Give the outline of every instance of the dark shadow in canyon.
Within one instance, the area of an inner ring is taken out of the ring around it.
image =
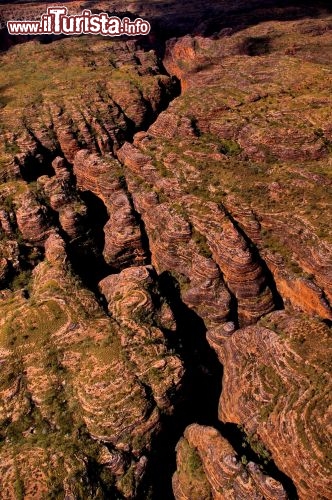
[[[142,500],[149,498],[156,500],[169,500],[174,499],[171,478],[176,469],[176,456],[175,447],[182,436],[186,427],[193,423],[215,427],[230,443],[240,459],[245,455],[247,461],[253,461],[262,468],[262,472],[271,476],[283,485],[288,495],[289,500],[297,500],[298,496],[293,482],[287,475],[280,471],[272,460],[267,460],[256,453],[246,441],[244,432],[235,424],[223,424],[218,419],[218,407],[222,386],[223,368],[219,361],[215,352],[210,347],[206,339],[206,328],[202,319],[192,310],[182,302],[179,284],[170,272],[163,272],[159,277],[159,286],[161,293],[167,300],[177,321],[177,332],[165,332],[168,342],[168,347],[176,352],[182,359],[186,372],[183,382],[181,392],[175,402],[175,412],[170,416],[162,416],[162,431],[155,439],[152,445],[147,473],[136,498]]]
[[[67,249],[69,258],[74,271],[80,278],[86,287],[99,297],[98,282],[115,271],[112,267],[107,264],[102,253],[103,252],[105,240],[104,227],[109,218],[106,207],[101,199],[90,191],[81,191],[80,195],[88,209],[88,215],[86,223],[86,230],[77,238],[67,243]]]
[[[168,301],[177,321],[177,332],[165,332],[169,348],[181,357],[186,371],[180,393],[176,397],[174,413],[170,416],[162,415],[162,430],[152,444],[148,468],[145,480],[139,490],[136,498],[142,500],[148,498],[163,500],[173,499],[171,478],[176,468],[175,457],[175,448],[185,429],[188,425],[195,422],[205,425],[212,425],[217,419],[218,400],[221,392],[222,368],[215,353],[209,346],[206,340],[206,328],[202,319],[182,302],[178,283],[169,272],[164,272],[159,277],[159,285],[161,293]]]
[[[20,173],[22,177],[22,179],[28,183],[35,182],[40,176],[45,175],[52,177],[55,173],[53,168],[51,164],[56,155],[55,155],[48,150],[39,143],[37,141],[37,150],[34,155],[29,154],[24,158],[24,162],[19,164]]]

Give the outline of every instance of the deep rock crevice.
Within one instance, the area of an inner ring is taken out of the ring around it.
[[[168,302],[174,314],[177,324],[177,330],[168,334],[168,346],[178,354],[182,360],[185,368],[185,375],[182,381],[181,392],[177,399],[174,414],[170,416],[164,416],[161,423],[162,428],[153,445],[146,477],[138,493],[138,498],[143,500],[149,491],[156,498],[163,500],[170,500],[174,498],[171,482],[171,478],[176,469],[175,456],[175,447],[187,426],[194,422],[204,425],[213,425],[217,420],[217,413],[218,401],[221,391],[222,367],[215,353],[209,346],[206,340],[206,328],[202,319],[185,305],[181,299],[179,283],[166,271],[158,277],[158,283],[162,294]]]

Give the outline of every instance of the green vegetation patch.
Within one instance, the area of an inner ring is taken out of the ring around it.
[[[183,437],[178,445],[178,453],[181,452],[181,459],[179,473],[183,479],[182,480],[187,486],[192,495],[192,498],[199,499],[197,498],[207,500],[212,498],[211,489],[210,485],[207,479],[203,468],[203,464],[197,450],[189,444],[189,442]]]
[[[67,316],[65,312],[55,300],[49,300],[39,304],[32,305],[14,312],[11,317],[2,329],[2,344],[9,348],[19,348],[25,351],[35,350],[36,345],[43,345],[48,341],[50,336],[61,328],[67,320]]]

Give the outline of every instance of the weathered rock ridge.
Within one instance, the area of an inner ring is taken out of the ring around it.
[[[250,462],[245,466],[239,461],[233,448],[214,428],[193,424],[185,430],[184,437],[177,445],[177,459],[178,469],[173,478],[173,485],[175,497],[182,500],[221,499],[227,498],[232,499],[277,499],[284,500],[288,498],[281,484],[271,478],[264,475],[255,463]]]

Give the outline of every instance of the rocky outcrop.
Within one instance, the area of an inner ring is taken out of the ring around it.
[[[217,268],[221,271],[228,289],[237,298],[239,321],[245,323],[253,322],[262,315],[272,310],[274,306],[272,296],[261,268],[253,256],[249,247],[231,222],[214,202],[206,202],[194,196],[175,197],[173,203],[159,203],[158,195],[152,191],[145,192],[140,185],[135,184],[135,178],[131,183],[131,176],[128,175],[128,186],[133,195],[134,206],[142,216],[149,239],[152,259],[159,273],[169,269],[186,276],[189,281],[194,280],[193,285],[197,285],[198,276],[209,276],[210,272],[219,274]],[[126,143],[118,152],[118,157],[133,175],[139,175],[147,182],[150,175],[149,167],[151,159]],[[182,298],[189,304],[199,303],[197,286],[187,286]],[[206,270],[199,270],[198,266],[202,266],[206,256],[212,257],[213,261],[204,263]],[[151,174],[156,177],[157,171]],[[196,253],[199,257],[193,258]],[[206,271],[209,265],[210,271]],[[219,313],[219,319],[223,316]]]
[[[329,127],[323,109],[328,100],[323,87],[317,85],[314,44],[318,33],[324,33],[324,46],[329,44],[330,34],[328,20],[300,22],[301,30],[296,51],[291,56],[289,52],[298,22],[268,23],[243,30],[230,36],[222,34],[214,39],[188,36],[169,42],[165,60],[166,67],[182,79],[184,93],[163,112],[145,134],[137,134],[134,140],[135,147],[125,144],[117,155],[133,175],[141,179],[164,200],[165,196],[176,200],[182,211],[190,212],[186,194],[199,196],[198,217],[191,211],[189,218],[194,227],[206,238],[214,259],[223,273],[228,287],[237,299],[239,315],[243,323],[253,321],[273,308],[268,283],[274,291],[274,304],[280,307],[283,302],[310,314],[317,314],[326,319],[331,319],[330,296],[330,244],[328,234],[328,192],[330,184],[326,169],[330,145]],[[302,116],[292,104],[293,100],[304,105],[305,115],[315,116],[315,125],[309,119],[299,128]],[[221,238],[216,237],[221,226],[229,218],[228,225]],[[306,93],[309,88],[319,99],[319,103],[309,98]],[[248,287],[245,292],[244,265],[248,270]],[[202,89],[214,98],[203,100]],[[312,168],[312,159],[317,160],[317,169]],[[208,208],[217,196],[217,204]],[[216,223],[209,237],[209,227]],[[322,65],[330,63],[319,58]],[[134,183],[131,190],[138,191]],[[308,70],[301,77],[305,66]],[[288,223],[292,212],[292,224]]]
[[[0,210],[0,225],[2,234],[3,234],[10,237],[14,235],[13,231],[12,222],[10,218],[10,216],[6,210]]]
[[[270,452],[278,467],[293,479],[300,498],[328,498],[331,490],[329,461],[328,456],[328,437],[330,377],[329,329],[323,322],[298,315],[276,312],[263,319],[258,325],[239,330],[226,340],[218,351],[224,366],[223,389],[220,401],[219,412],[220,419],[225,422],[233,422],[243,426],[254,447],[262,450],[262,444]]]
[[[216,499],[221,500],[225,498],[234,499],[244,498],[277,500],[286,500],[288,496],[280,483],[262,473],[259,467],[251,461],[246,465],[242,464],[231,445],[214,428],[194,424],[186,428],[183,438],[177,444],[177,471],[173,477],[173,487],[176,500],[187,500]]]
[[[2,269],[6,276],[9,270],[18,270],[20,266],[20,255],[19,246],[16,240],[5,240],[0,242],[0,254],[2,257],[1,261],[2,263]],[[6,282],[4,280],[3,284]]]
[[[83,478],[82,495],[102,487],[99,477],[90,478],[86,464],[90,461],[99,462],[104,471],[108,471],[117,488],[131,498],[144,473],[146,462],[145,452],[150,448],[152,439],[160,429],[161,412],[171,413],[175,394],[180,386],[183,370],[179,357],[169,353],[165,339],[157,324],[166,324],[168,328],[175,328],[174,319],[165,304],[155,311],[147,289],[151,287],[153,297],[159,297],[154,279],[149,268],[133,268],[104,280],[104,287],[110,286],[110,294],[117,282],[118,299],[115,303],[120,313],[111,319],[103,313],[95,299],[70,272],[64,241],[53,231],[45,243],[45,261],[34,268],[29,300],[18,293],[1,300],[1,358],[7,368],[1,380],[1,436],[11,436],[11,444],[7,444],[8,459],[21,463],[23,452],[17,457],[16,447],[23,439],[32,459],[35,453],[42,457],[50,442],[59,444],[52,454],[55,461],[64,461],[63,467],[58,468],[56,485],[66,492],[71,484],[73,495],[78,485],[72,476]],[[31,468],[18,466],[15,473],[17,481],[27,492],[32,488],[50,488],[52,470],[47,467],[39,469],[37,463],[32,467],[39,471],[28,486],[27,482]],[[4,492],[12,488],[12,472],[1,476],[1,486]],[[109,450],[107,457],[101,443],[107,443]]]
[[[264,254],[265,260],[270,269],[273,274],[277,287],[285,302],[290,303],[293,307],[311,315],[317,315],[328,320],[332,320],[332,314],[330,305],[330,301],[327,300],[324,292],[313,279],[313,275],[309,273],[299,277],[287,271],[287,267],[284,263],[282,257],[279,258],[272,254],[272,256],[267,250]],[[329,288],[325,288],[328,294]],[[329,279],[326,274],[325,278]]]
[[[119,322],[123,329],[120,341],[123,348],[127,353],[129,360],[136,369],[137,376],[142,384],[150,386],[154,400],[160,409],[169,412],[172,406],[167,393],[174,393],[181,380],[183,373],[180,361],[177,357],[168,355],[164,336],[160,328],[171,330],[175,328],[175,321],[172,313],[164,299],[159,294],[154,280],[156,276],[151,266],[129,268],[124,270],[119,274],[110,276],[104,279],[99,285],[109,305],[109,310],[113,317]]]
[[[230,297],[222,278],[220,271],[211,258],[206,255],[192,238],[192,230],[187,220],[176,211],[171,203],[166,202],[159,205],[157,196],[153,193],[133,190],[129,180],[128,186],[131,192],[134,192],[133,199],[135,208],[140,214],[144,222],[144,226],[148,236],[152,262],[158,273],[171,272],[174,278],[180,285],[182,300],[200,314],[209,326],[220,323],[228,317],[230,311],[229,306]]]
[[[314,60],[312,40],[305,39],[309,29],[326,29],[326,40],[331,38],[325,21],[304,23],[297,60],[290,61],[284,52],[296,23],[270,25],[250,29],[235,36],[214,41],[195,38],[171,42],[166,62],[173,72],[178,57],[178,75],[184,83],[184,94],[163,112],[146,134],[137,134],[132,145],[125,144],[117,153],[126,168],[126,176],[136,209],[142,216],[149,239],[152,261],[159,273],[170,268],[184,276],[180,282],[182,299],[190,306],[193,255],[191,249],[194,238],[217,265],[229,290],[236,300],[239,323],[255,322],[275,306],[290,308],[281,330],[302,339],[294,342],[304,346],[300,356],[285,333],[278,337],[257,327],[235,331],[234,316],[224,314],[214,326],[209,321],[213,316],[211,308],[207,314],[201,299],[194,306],[208,326],[207,338],[218,353],[225,368],[219,418],[244,426],[254,449],[265,445],[279,468],[292,478],[302,499],[316,494],[327,497],[330,491],[328,466],[326,425],[315,411],[317,398],[326,410],[328,404],[320,385],[321,376],[327,383],[328,366],[323,362],[327,374],[315,376],[317,365],[311,370],[310,353],[320,359],[320,348],[308,347],[317,330],[324,331],[323,324],[301,316],[293,317],[295,308],[313,316],[330,319],[330,247],[326,228],[330,225],[326,219],[328,179],[325,169],[329,147],[328,126],[321,106],[312,105],[295,72],[288,80],[283,77],[293,63],[298,69]],[[304,102],[308,113],[315,113],[315,119],[321,123],[321,133],[310,126],[298,127],[300,117],[284,93],[280,94],[276,87],[282,80],[284,87],[295,89],[297,102]],[[242,52],[245,38],[259,41],[255,49],[265,51],[259,58]],[[311,67],[307,85],[321,96],[321,103],[327,102],[323,88],[316,87],[314,75],[317,67]],[[309,160],[317,160],[318,176],[314,173]],[[211,100],[202,100],[201,88],[211,96]],[[315,494],[315,479],[317,470],[321,479]],[[209,496],[209,488],[198,491],[202,497]],[[297,378],[302,366],[308,366],[301,379]],[[288,117],[287,134],[283,121],[284,116]],[[295,163],[302,159],[301,172]],[[216,59],[224,55],[222,66]],[[225,81],[233,83],[224,90]],[[238,341],[237,349],[229,347]],[[290,162],[283,167],[277,162]],[[322,343],[327,339],[326,327]],[[235,67],[242,74],[237,78]],[[245,384],[254,384],[251,391]],[[194,486],[187,495],[193,496]],[[271,29],[277,36],[272,40]],[[274,291],[272,296],[268,282]]]
[[[260,250],[261,254],[275,281],[278,290],[285,302],[290,303],[295,309],[299,309],[306,313],[327,319],[331,319],[330,295],[331,283],[331,263],[329,245],[323,242],[319,243],[317,236],[313,234],[310,225],[301,217],[294,217],[291,225],[287,223],[286,217],[276,216],[259,216],[260,221],[250,208],[234,197],[228,197],[226,205],[227,209],[251,240]]]
[[[32,193],[30,192],[20,196],[18,200],[17,199],[18,206],[16,213],[17,226],[24,239],[32,243],[43,243],[49,234],[49,224],[45,208],[38,203]]]
[[[150,123],[154,117],[169,101],[178,90],[176,82],[170,77],[166,75],[154,51],[143,50],[135,40],[125,40],[111,46],[101,40],[95,40],[88,46],[79,37],[69,40],[59,40],[54,44],[43,45],[43,56],[39,51],[39,45],[37,41],[13,47],[10,56],[12,69],[15,73],[15,66],[20,64],[20,60],[27,57],[38,61],[39,73],[43,75],[43,84],[31,82],[27,93],[29,97],[22,102],[18,99],[9,107],[4,107],[2,120],[5,139],[2,150],[12,149],[21,171],[26,176],[31,176],[31,158],[36,150],[42,161],[49,161],[49,152],[55,157],[59,152],[69,163],[73,163],[76,153],[83,148],[88,148],[90,152],[103,154],[118,149],[125,139],[132,136],[134,132]],[[68,73],[64,70],[68,56],[75,53],[75,61]],[[13,164],[9,161],[6,170],[9,175],[13,175]],[[28,173],[23,167],[29,161]],[[57,74],[57,82],[51,79]],[[52,92],[47,91],[51,86]]]
[[[96,155],[90,155],[87,151],[83,150],[76,156],[74,164],[74,172],[77,182],[77,187],[83,191],[89,191],[103,201],[109,219],[106,223],[103,229],[105,237],[103,252],[106,263],[115,268],[123,268],[129,265],[139,265],[144,263],[146,259],[145,252],[143,248],[139,224],[129,200],[122,180],[120,166],[115,160],[111,160],[102,159]]]
[[[240,323],[253,323],[261,316],[271,311],[274,307],[273,298],[260,264],[252,253],[250,247],[230,220],[223,214],[218,205],[211,202],[197,205],[196,200],[196,206],[190,207],[189,212],[195,228],[205,236],[213,257],[223,274],[229,290],[234,294],[238,305],[238,314]]]
[[[284,247],[288,252],[293,262],[296,262],[303,271],[303,277],[308,279],[312,282],[311,291],[316,290],[316,299],[304,301],[305,311],[310,310],[310,303],[312,304],[311,310],[315,310],[318,315],[327,319],[331,319],[332,315],[330,304],[332,297],[331,293],[332,277],[332,267],[330,247],[328,242],[319,243],[319,239],[316,234],[312,234],[312,229],[308,223],[301,217],[294,217],[292,225],[289,225],[285,217],[269,216],[264,216],[261,222],[267,233],[267,237],[271,236],[279,241],[279,245]],[[303,294],[304,300],[310,292],[308,289],[308,292]],[[274,266],[272,261],[271,265],[274,269],[279,266]],[[292,302],[296,304],[294,298]],[[278,268],[275,273],[278,274]]]
[[[76,191],[69,169],[63,158],[57,157],[52,163],[52,167],[55,171],[55,175],[51,177],[45,175],[38,178],[37,183],[38,188],[46,200],[53,211],[58,212],[60,226],[70,239],[75,239],[83,234],[87,227],[87,207]]]

